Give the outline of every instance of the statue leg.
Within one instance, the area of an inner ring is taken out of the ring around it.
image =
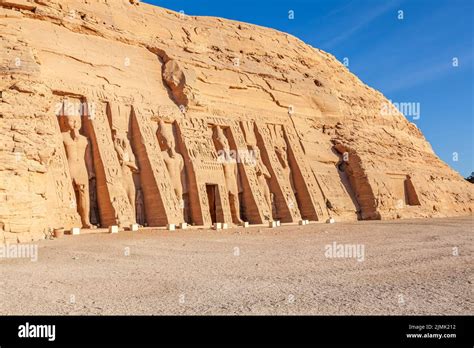
[[[81,218],[82,226],[84,228],[91,228],[91,225],[89,216],[90,210],[89,193],[89,189],[88,185],[83,184],[79,184],[81,185],[78,185],[78,197],[79,195],[78,210]]]
[[[243,221],[240,218],[240,206],[238,194],[234,194],[229,192],[229,197],[232,219],[235,224],[242,224]]]
[[[191,218],[189,213],[188,204],[189,198],[188,194],[183,194],[183,211],[184,221],[190,223],[191,223]]]
[[[129,167],[123,167],[122,170],[124,183],[128,199],[132,208],[133,213],[136,214],[136,192],[135,183],[133,178],[133,174],[130,169]]]
[[[270,192],[268,187],[266,186],[264,186],[264,193],[265,199],[267,203],[269,209],[271,212],[272,206]]]
[[[185,205],[184,201],[183,192],[181,185],[181,184],[175,188],[175,193],[179,203],[181,210],[180,210],[182,215],[181,217],[183,222],[185,222]]]
[[[265,201],[269,210],[270,215],[271,215],[272,207],[271,196],[269,188],[266,180],[263,176],[259,176],[258,178],[260,187],[262,187],[264,198]]]

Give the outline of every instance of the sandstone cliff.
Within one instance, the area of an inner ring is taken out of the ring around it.
[[[419,130],[402,115],[382,115],[380,109],[389,102],[382,94],[364,84],[332,56],[287,34],[256,26],[217,18],[191,17],[135,1],[115,0],[80,0],[54,1],[0,0],[0,242],[26,241],[41,238],[53,227],[126,225],[138,221],[141,225],[156,226],[185,221],[198,225],[208,225],[217,221],[237,224],[241,222],[260,223],[275,219],[288,222],[304,219],[324,222],[330,215],[338,221],[351,220],[465,215],[473,213],[473,187],[437,157]]]

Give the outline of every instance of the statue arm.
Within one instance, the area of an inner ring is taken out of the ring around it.
[[[122,147],[114,141],[114,148],[117,153],[120,164],[122,164],[124,156],[124,153]]]
[[[126,166],[128,166],[132,171],[133,172],[138,173],[139,171],[139,169],[136,163],[135,158],[135,157],[132,151],[128,151],[128,155],[129,161],[126,161],[124,162]]]
[[[85,156],[85,160],[88,171],[89,177],[89,179],[91,179],[95,178],[95,171],[94,167],[92,151],[92,147],[91,143],[88,138],[87,143]]]
[[[132,171],[136,172],[140,172],[135,162],[135,157],[131,151],[127,151],[127,149],[122,147],[116,140],[114,143],[114,147],[117,153],[120,165],[124,164],[129,167]],[[129,161],[124,161],[126,151],[128,155]]]
[[[124,163],[134,172],[138,173],[139,171],[139,169],[134,160],[132,160]]]
[[[183,193],[187,193],[188,191],[187,185],[186,174],[184,165],[184,161],[182,157],[181,157],[179,165],[180,173],[181,177],[181,181],[183,189]]]
[[[237,182],[238,191],[239,193],[243,191],[243,187],[241,181],[240,175],[239,173],[238,164],[235,164],[235,175]]]
[[[271,175],[266,166],[263,164],[264,171],[263,175],[264,173],[265,178],[270,179],[271,177]]]
[[[270,179],[271,177],[271,175],[268,169],[264,163],[260,162],[259,161],[258,168],[258,169],[266,179]]]
[[[129,156],[128,155],[129,161],[125,163],[128,167],[132,169],[132,171],[138,173],[139,171],[139,169],[136,162],[135,156],[133,152],[129,143],[127,142],[125,145],[126,147],[125,151],[126,150]]]

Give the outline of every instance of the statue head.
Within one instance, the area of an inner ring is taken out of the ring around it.
[[[66,124],[68,128],[68,130],[72,130],[78,132],[81,127],[81,121],[80,116],[65,116],[66,118]]]
[[[173,158],[175,154],[175,139],[172,133],[166,126],[164,121],[160,119],[159,124],[158,132],[162,140],[162,143],[167,151],[169,151],[170,154]]]
[[[126,149],[128,146],[128,136],[126,131],[123,131],[116,128],[115,127],[112,131],[112,134],[114,142],[119,145],[122,149]]]

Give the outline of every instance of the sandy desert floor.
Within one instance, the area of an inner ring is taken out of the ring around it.
[[[39,242],[37,263],[27,259],[0,259],[0,314],[223,314],[473,314],[473,217],[436,219],[319,224],[303,226],[285,226],[275,229],[261,227],[231,229],[223,231],[202,230],[122,232],[118,234],[89,234]],[[351,257],[327,258],[326,245],[341,244],[364,245],[364,262]]]

